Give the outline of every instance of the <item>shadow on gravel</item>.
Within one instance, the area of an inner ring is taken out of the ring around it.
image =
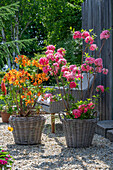
[[[9,123],[0,122],[0,126],[3,125],[9,125]]]
[[[48,137],[52,138],[53,136],[58,137],[63,137],[64,135],[63,131],[63,127],[61,123],[56,123],[55,126],[55,133],[51,133],[51,124],[46,124],[44,128],[43,133],[47,135]]]
[[[7,147],[7,151],[11,153],[11,154],[14,158],[16,160],[20,160],[33,159],[33,157],[28,155],[30,154],[31,156],[31,153],[36,153],[38,156],[39,152],[43,154],[45,151],[44,147],[45,145],[44,144],[34,145],[21,145],[13,144],[9,145],[8,143]],[[18,155],[18,156],[16,159],[15,156],[16,156]]]
[[[100,144],[99,145],[94,143],[91,147],[87,148],[68,148],[65,146],[61,144],[59,145],[62,145],[61,153],[59,154],[55,153],[54,155],[47,155],[49,156],[40,155],[40,157],[44,160],[43,163],[37,164],[35,164],[31,165],[35,168],[40,169],[47,169],[45,170],[56,169],[56,168],[60,169],[63,167],[64,169],[69,167],[70,164],[72,168],[73,169],[79,169],[88,170],[91,165],[96,169],[101,169],[100,166],[102,167],[102,161],[103,163],[103,168],[104,166],[104,162],[106,165],[110,165],[109,164],[110,159],[112,163],[113,160],[113,150],[111,151],[108,150],[108,146],[107,149],[105,145],[104,146]],[[109,153],[110,152],[111,152],[111,156],[112,158],[106,157]],[[100,152],[102,152],[101,156],[100,153]],[[106,161],[103,160],[106,159]],[[80,165],[80,169],[79,167]],[[113,169],[113,166],[112,167]]]

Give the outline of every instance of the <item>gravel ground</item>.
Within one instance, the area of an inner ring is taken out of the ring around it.
[[[61,123],[59,120],[57,114],[56,117],[56,133],[54,134],[51,133],[50,116],[51,115],[46,115],[47,119],[45,127],[43,132],[42,139],[42,144],[40,145],[28,145],[30,146],[22,145],[15,145],[11,131],[10,133],[7,129],[9,125],[4,123],[3,124],[0,117],[0,146],[4,149],[10,152],[10,153],[14,158],[15,159],[14,164],[12,169],[15,170],[52,170],[50,169],[56,170],[60,169],[61,170],[113,170],[113,143],[99,135],[95,134],[92,145],[91,147],[85,149],[83,148],[76,149],[71,148],[71,149],[66,147],[65,137],[64,136]]]

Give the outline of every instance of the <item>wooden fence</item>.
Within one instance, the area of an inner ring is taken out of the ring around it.
[[[83,4],[82,5],[82,28],[88,30],[92,28],[98,37],[96,41],[96,42],[99,48],[101,46],[102,42],[99,37],[100,34],[103,29],[109,29],[111,26],[113,29],[113,0],[85,0]],[[113,61],[112,57],[113,53],[113,34],[112,34],[109,40],[107,40],[101,54],[101,56],[103,60],[104,67],[109,69],[109,72],[107,76],[103,75],[99,76],[96,81],[97,84],[102,84],[106,87],[109,87],[110,92],[108,93],[102,94],[102,97],[99,105],[98,108],[100,112],[101,116],[101,120],[108,120],[112,119],[113,103],[112,96],[113,98],[113,93],[112,89],[113,83],[113,76],[112,78],[113,72]]]

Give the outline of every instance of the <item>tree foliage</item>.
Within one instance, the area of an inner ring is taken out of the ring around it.
[[[61,47],[61,44],[67,51],[67,58],[72,64],[75,59],[75,63],[77,61],[75,57],[75,53],[79,58],[81,55],[80,50],[76,49],[76,43],[73,41],[71,32],[74,27],[75,30],[80,30],[82,25],[82,24],[81,5],[83,1],[84,0],[53,0],[55,1],[49,0],[42,0],[41,3],[41,13],[40,11],[42,21],[47,30],[48,35],[47,38],[47,44],[52,44],[57,46],[57,48]],[[76,54],[75,51],[75,50],[77,50]],[[70,29],[71,27],[72,29]]]
[[[72,36],[72,29],[79,30],[81,29],[81,4],[83,0],[32,0],[19,0],[19,4],[18,5],[17,0],[13,0],[13,4],[12,4],[12,0],[1,0],[0,3],[1,9],[0,18],[1,20],[1,13],[4,14],[3,18],[0,22],[1,28],[4,28],[5,40],[5,41],[10,42],[11,40],[13,44],[14,41],[16,41],[16,45],[15,43],[9,47],[8,47],[13,55],[13,59],[18,50],[21,54],[25,54],[30,56],[33,57],[34,53],[42,53],[43,50],[46,45],[51,44],[56,45],[57,48],[62,47],[66,49],[67,53],[66,57],[71,63],[76,62],[78,62],[81,55],[79,49],[76,49],[76,44],[73,39]],[[30,45],[29,44],[30,41],[25,40],[26,44],[28,44],[27,49],[24,45],[24,39],[31,39],[33,38],[37,39]],[[3,39],[2,33],[0,36],[0,43],[1,41],[2,43]],[[23,47],[17,42],[18,41],[19,41],[20,39],[22,44],[23,42]],[[17,48],[14,51],[13,48],[12,48],[15,44]],[[17,3],[17,6],[13,5]]]

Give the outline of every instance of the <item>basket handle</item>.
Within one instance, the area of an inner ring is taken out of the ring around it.
[[[66,121],[66,117],[64,113],[63,112],[59,112],[59,117],[61,122]],[[64,117],[64,120],[61,116],[61,113]]]
[[[97,110],[93,112],[93,116],[95,113],[96,117],[96,123],[97,121],[98,123],[97,118],[98,111]]]

